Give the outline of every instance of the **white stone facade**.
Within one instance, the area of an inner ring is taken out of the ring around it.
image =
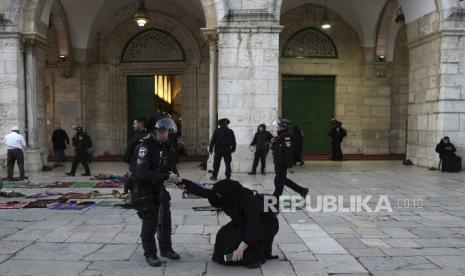
[[[251,156],[248,146],[259,123],[268,123],[281,114],[281,80],[283,75],[328,75],[336,77],[335,116],[344,122],[349,134],[343,146],[346,153],[363,154],[406,154],[416,165],[433,166],[438,162],[434,147],[442,136],[448,135],[457,146],[459,154],[465,154],[465,104],[463,55],[465,18],[461,9],[446,1],[438,5],[425,5],[420,15],[414,5],[399,1],[408,21],[404,27],[397,26],[394,33],[380,34],[361,23],[370,20],[368,9],[377,7],[381,17],[394,23],[394,18],[381,14],[382,4],[365,3],[365,10],[360,10],[360,22],[353,21],[353,12],[329,0],[328,14],[333,27],[325,33],[333,40],[338,52],[338,59],[298,59],[281,57],[283,46],[298,31],[309,27],[318,28],[325,9],[312,0],[300,3],[265,0],[242,1],[208,0],[171,1],[167,4],[157,1],[146,1],[152,19],[147,27],[155,27],[168,33],[178,40],[185,52],[186,62],[125,64],[121,62],[122,50],[139,30],[130,17],[137,6],[137,0],[119,7],[106,0],[86,30],[67,21],[74,20],[68,0],[55,1],[51,7],[49,0],[17,1],[8,0],[1,14],[0,40],[0,136],[7,134],[11,126],[17,125],[24,130],[27,124],[32,163],[39,163],[50,150],[50,133],[59,124],[72,135],[71,125],[78,123],[84,125],[94,140],[94,155],[120,155],[125,149],[127,130],[127,76],[141,74],[182,74],[183,100],[183,140],[190,155],[205,155],[214,117],[229,117],[239,145],[234,157],[233,171],[245,171],[250,168]],[[376,61],[376,35],[392,40],[383,42],[382,47],[390,47],[387,61]],[[57,58],[65,48],[68,54],[66,59]],[[387,23],[378,32],[390,31]],[[360,0],[350,0],[345,5],[350,5]]]

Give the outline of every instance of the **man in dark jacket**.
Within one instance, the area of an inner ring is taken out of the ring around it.
[[[331,120],[332,126],[331,132],[328,134],[331,138],[332,154],[331,160],[336,161],[342,161],[343,159],[343,155],[341,147],[341,144],[343,140],[347,135],[346,129],[342,128],[342,122],[338,121],[334,118]]]
[[[248,175],[255,175],[259,160],[261,160],[261,174],[264,175],[266,174],[265,167],[266,169],[266,159],[269,149],[270,142],[273,137],[271,133],[266,130],[266,126],[263,124],[259,125],[256,133],[250,145],[251,149],[255,146],[255,152],[252,170]]]
[[[455,146],[451,143],[449,138],[450,137],[446,136],[445,137],[441,139],[440,143],[438,143],[435,150],[439,155],[441,162],[441,171],[443,172],[448,171],[449,166],[450,168],[450,163],[454,160],[456,156],[455,151],[456,153],[456,150]]]
[[[209,151],[211,155],[215,151],[214,157],[213,172],[210,180],[217,180],[217,176],[219,171],[221,160],[223,157],[225,164],[226,168],[225,173],[227,179],[230,179],[231,175],[231,164],[232,158],[231,154],[235,152],[236,148],[236,142],[234,133],[228,126],[230,122],[228,118],[223,118],[218,121],[219,128],[216,129],[213,134],[209,146]]]
[[[123,161],[129,164],[131,163],[131,161],[135,147],[142,141],[140,140],[146,136],[147,136],[146,123],[146,119],[142,117],[138,117],[140,118],[135,119],[133,123],[134,134],[128,142],[127,148],[125,153],[123,157]],[[132,190],[132,183],[128,178],[125,182],[124,187],[124,193],[126,194],[130,191]],[[129,171],[131,171],[131,168],[129,168]]]
[[[279,119],[274,121],[272,125],[277,125],[278,130],[277,137],[272,138],[271,143],[271,148],[273,152],[273,157],[275,165],[275,171],[276,175],[274,180],[275,190],[273,194],[279,202],[279,197],[282,195],[285,185],[298,193],[305,199],[308,193],[308,189],[298,185],[287,177],[287,171],[292,167],[294,160],[293,143],[293,139],[292,134],[289,133],[288,129],[290,122],[286,119]]]
[[[61,161],[62,163],[65,159],[65,152],[66,146],[70,144],[69,138],[65,130],[58,126],[53,132],[52,135],[52,140],[54,153],[54,157],[56,164],[57,165],[61,166]]]
[[[88,148],[92,148],[92,141],[90,137],[84,130],[82,126],[76,126],[76,135],[72,138],[73,145],[75,148],[75,155],[70,172],[66,173],[66,175],[71,176],[75,176],[76,170],[79,163],[83,165],[85,172],[82,176],[91,176],[90,167],[89,169],[88,160],[89,159]]]

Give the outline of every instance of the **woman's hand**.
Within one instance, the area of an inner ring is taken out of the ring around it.
[[[243,255],[244,251],[242,248],[238,247],[234,252],[233,250],[233,254],[232,261],[237,262],[242,260],[243,259]]]

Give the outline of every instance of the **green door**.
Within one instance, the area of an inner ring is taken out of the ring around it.
[[[154,90],[154,76],[128,76],[127,82],[128,98],[128,138],[132,137],[133,133],[134,133],[132,125],[134,119],[138,117],[143,117],[148,118],[154,115],[156,111],[156,106]]]
[[[283,85],[282,94],[282,111],[283,117],[289,119],[293,125],[299,126],[302,130],[304,134],[304,143],[303,152],[309,154],[324,154],[330,152],[330,139],[328,135],[331,126],[330,121],[334,114],[334,108],[335,78],[323,76],[284,76],[282,84]]]

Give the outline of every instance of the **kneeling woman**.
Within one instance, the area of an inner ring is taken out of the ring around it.
[[[268,211],[264,211],[264,202],[256,193],[242,186],[239,182],[231,180],[222,180],[214,184],[213,189],[206,189],[195,183],[187,180],[182,180],[181,184],[183,189],[192,194],[207,198],[212,206],[218,208],[218,213],[223,212],[231,218],[230,222],[222,227],[217,233],[214,251],[212,260],[220,264],[233,265],[242,265],[252,268],[258,267],[267,260],[279,258],[272,255],[272,246],[274,238],[279,229],[279,223],[275,213]]]

